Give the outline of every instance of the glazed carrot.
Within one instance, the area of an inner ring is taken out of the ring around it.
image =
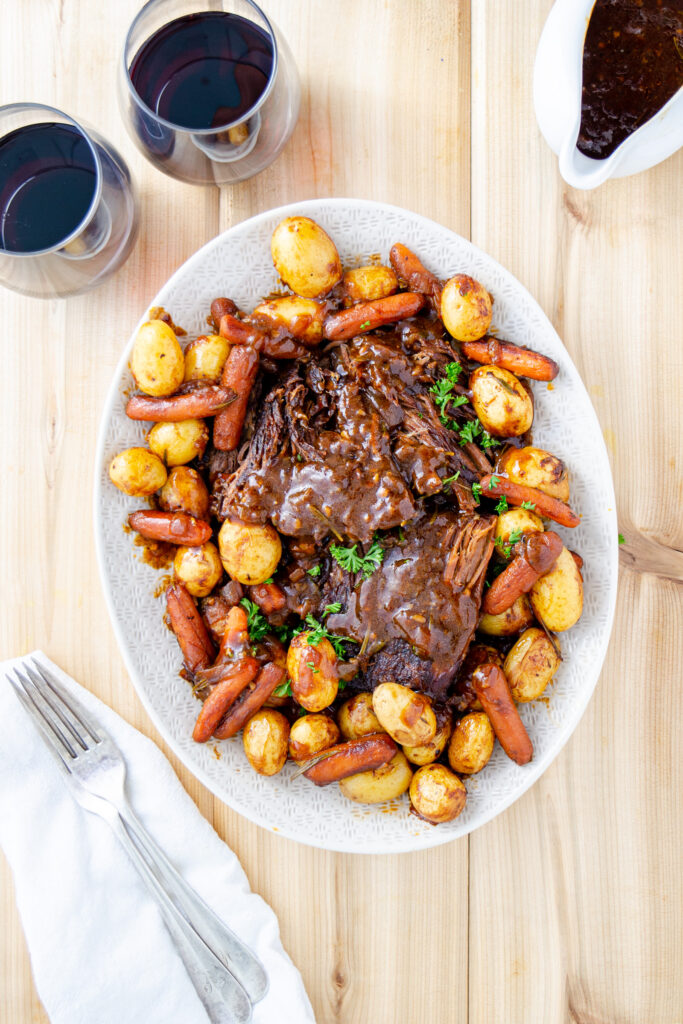
[[[184,393],[164,398],[155,398],[139,394],[131,397],[126,406],[126,413],[132,420],[162,422],[176,422],[191,418],[199,418],[213,415],[234,403],[236,399],[236,394],[227,387],[213,384],[202,384]]]
[[[535,506],[534,510],[537,515],[548,518],[566,527],[577,527],[580,523],[580,517],[565,503],[535,488],[515,483],[502,476],[488,474],[480,479],[482,494],[487,497],[498,497],[505,496],[512,505],[519,506],[528,501]]]
[[[286,673],[283,668],[273,663],[268,663],[260,672],[252,688],[244,694],[242,698],[230,707],[222,721],[214,731],[214,736],[219,739],[226,739],[235,735],[245,724],[251,716],[259,710],[277,687],[284,681]]]
[[[196,546],[201,545],[209,541],[212,535],[211,525],[183,512],[168,512],[148,510],[141,510],[128,515],[128,522],[131,528],[146,538],[162,541],[179,545]]]
[[[473,672],[473,687],[490,721],[494,731],[506,754],[519,765],[527,764],[533,757],[533,746],[512,698],[506,678],[501,668],[493,664],[484,664]]]
[[[386,296],[385,298],[369,302],[362,302],[328,317],[324,324],[324,336],[330,340],[344,340],[372,330],[382,325],[398,321],[416,314],[424,306],[425,299],[424,295],[411,292],[404,292]]]
[[[231,313],[226,313],[220,318],[219,334],[235,345],[247,346],[261,351],[267,336],[266,332],[255,326],[239,319]]]
[[[484,612],[488,614],[499,614],[511,607],[518,598],[529,591],[538,579],[552,568],[563,548],[562,539],[552,531],[541,533],[527,534],[515,548],[518,553],[502,573],[495,578],[486,592],[482,606]]]
[[[510,343],[489,337],[481,340],[461,343],[460,347],[463,354],[467,357],[482,364],[499,366],[515,374],[542,381],[551,381],[559,374],[559,366],[554,361],[532,350],[519,347]]]
[[[167,609],[171,626],[180,646],[187,669],[193,673],[211,664],[215,655],[215,649],[203,620],[192,597],[181,583],[172,583],[166,591]]]
[[[440,280],[432,273],[426,269],[416,254],[401,243],[395,243],[390,252],[390,262],[398,277],[406,281],[411,291],[425,294],[436,312],[439,313],[441,294],[443,286]]]
[[[207,318],[214,331],[219,332],[221,317],[227,314],[235,314],[237,311],[237,306],[233,301],[225,297],[218,297],[212,301],[210,309],[210,316]]]
[[[249,592],[252,599],[259,607],[263,613],[267,616],[274,612],[282,610],[286,604],[286,596],[283,590],[275,583],[263,583],[265,584],[254,585],[249,588]]]
[[[203,618],[213,638],[219,642],[225,633],[228,616],[233,604],[221,593],[203,599],[201,603],[201,609]]]
[[[217,661],[223,660],[228,657],[238,657],[250,648],[250,640],[248,630],[248,614],[244,607],[237,605],[231,608],[226,619],[225,629],[222,637]]]
[[[325,752],[326,757],[302,773],[317,786],[323,786],[361,772],[372,770],[388,763],[398,750],[397,743],[385,733],[375,733],[328,748]]]
[[[216,416],[214,421],[213,440],[216,449],[228,451],[234,450],[239,443],[251,391],[258,372],[259,364],[259,354],[252,348],[235,345],[231,350],[223,370],[221,382],[223,388],[231,390],[236,396],[235,401]]]
[[[228,709],[234,702],[247,685],[256,677],[259,669],[259,663],[253,658],[249,657],[229,667],[222,678],[204,701],[193,730],[193,738],[197,743],[206,742],[211,736]]]

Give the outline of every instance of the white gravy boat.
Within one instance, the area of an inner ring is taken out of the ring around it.
[[[622,177],[647,169],[667,158],[683,145],[683,87],[652,117],[623,141],[610,156],[599,160],[586,157],[576,147],[581,118],[582,69],[584,39],[595,0],[556,0],[545,24],[538,46],[534,70],[533,91],[535,112],[540,129],[549,145],[558,156],[560,173],[567,183],[576,189],[593,189],[612,176]]]

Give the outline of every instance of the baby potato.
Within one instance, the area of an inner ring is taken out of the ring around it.
[[[223,566],[216,546],[210,541],[202,545],[193,547],[179,546],[174,559],[174,574],[185,586],[189,593],[196,597],[205,597],[210,593],[223,575]]]
[[[531,511],[521,508],[511,508],[498,517],[495,531],[496,549],[499,555],[501,547],[509,543],[511,534],[515,533],[517,535],[535,532],[544,532],[543,521]]]
[[[382,265],[369,265],[347,270],[343,274],[343,287],[345,296],[354,302],[378,300],[396,292],[398,288],[398,281],[393,268]]]
[[[293,638],[288,649],[286,667],[291,684],[292,694],[297,702],[309,712],[318,712],[329,706],[336,698],[338,689],[337,656],[329,640],[324,637],[314,644],[308,644],[310,630],[299,634]]]
[[[463,811],[466,801],[466,788],[463,782],[447,768],[440,764],[430,764],[417,769],[410,784],[409,796],[413,808],[420,817],[433,824],[448,822],[456,818]]]
[[[507,654],[504,664],[504,672],[507,678],[514,701],[523,703],[537,699],[544,691],[559,667],[561,660],[549,638],[543,630],[533,627],[524,632]]]
[[[200,336],[187,346],[184,354],[185,364],[184,381],[195,381],[218,382],[231,347],[228,341],[217,333],[205,336]]]
[[[481,615],[477,628],[480,632],[494,636],[508,636],[521,631],[532,623],[534,616],[527,595],[522,595],[514,602],[512,606],[501,613],[493,615],[485,613]]]
[[[494,747],[495,737],[491,723],[486,713],[482,711],[467,714],[457,722],[450,741],[448,751],[448,758],[451,768],[455,771],[462,774],[474,774],[482,770],[489,761]]]
[[[458,341],[473,341],[483,337],[489,328],[492,317],[492,298],[481,284],[467,275],[457,274],[446,282],[442,292],[440,306],[441,318],[449,333]]]
[[[270,525],[249,524],[235,519],[226,519],[221,527],[218,538],[221,558],[226,571],[232,578],[245,585],[254,585],[263,583],[271,577],[275,571],[282,555],[282,547],[280,538],[276,530]]]
[[[280,712],[270,709],[261,709],[248,720],[244,727],[243,734],[244,751],[253,769],[259,774],[271,777],[281,771],[287,759],[288,743],[290,728],[287,718]]]
[[[182,465],[203,454],[209,439],[209,432],[205,421],[201,419],[188,419],[183,421],[171,422],[160,422],[154,425],[147,436],[150,448],[170,467]]]
[[[536,616],[550,631],[559,632],[567,630],[577,622],[582,612],[583,604],[583,583],[581,574],[573,557],[564,546],[555,564],[549,572],[539,578],[533,586],[530,593],[531,605]]]
[[[289,736],[289,754],[296,763],[303,763],[322,751],[336,744],[340,736],[339,728],[331,717],[321,714],[307,714],[293,722]]]
[[[318,224],[308,217],[296,216],[284,219],[274,230],[271,241],[271,253],[276,270],[284,282],[298,295],[308,298],[314,298],[327,294],[342,278],[342,267],[338,252],[332,240]]]
[[[116,487],[128,495],[137,496],[149,496],[164,486],[167,476],[167,471],[161,459],[154,453],[142,447],[134,447],[121,452],[112,459],[109,468],[109,476]]]
[[[271,326],[285,328],[288,333],[309,345],[315,345],[322,339],[325,314],[325,305],[312,299],[291,295],[264,302],[254,309],[252,316],[257,323],[264,320]]]
[[[373,708],[372,692],[361,692],[344,702],[339,709],[337,716],[337,720],[342,737],[346,740],[358,739],[363,736],[383,731],[382,727],[379,722]]]
[[[432,740],[427,743],[415,746],[405,745],[403,751],[410,762],[417,765],[425,765],[436,761],[442,754],[451,735],[452,729],[452,718],[450,712],[437,716],[437,730]]]
[[[514,483],[533,487],[566,503],[570,497],[569,477],[566,465],[560,459],[548,452],[533,446],[526,446],[518,449],[513,447],[504,452],[498,460],[497,467],[503,473]]]
[[[378,803],[397,798],[403,795],[411,784],[412,771],[403,751],[397,751],[393,758],[386,764],[376,769],[359,773],[340,780],[339,787],[344,796],[356,802],[370,804]]]
[[[484,428],[492,435],[498,437],[506,437],[519,436],[529,430],[532,424],[534,411],[531,397],[518,378],[508,371],[498,366],[483,365],[477,368],[470,376],[469,385],[472,392],[472,404]]]
[[[158,503],[161,510],[170,512],[181,511],[200,519],[208,520],[210,499],[206,485],[199,473],[195,470],[186,466],[180,466],[172,469],[165,484],[160,491]]]
[[[372,695],[374,712],[382,727],[398,744],[411,746],[419,746],[430,742],[436,735],[436,718],[429,698],[395,682],[383,682],[376,687]]]
[[[178,390],[184,379],[184,356],[175,334],[169,325],[160,320],[151,320],[141,325],[135,339],[131,361],[131,370],[139,389],[150,396],[159,397],[171,395]]]

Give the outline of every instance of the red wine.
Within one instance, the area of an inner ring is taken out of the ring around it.
[[[18,129],[0,139],[0,247],[7,251],[27,253],[36,252],[56,246],[75,231],[86,215],[93,199],[97,183],[95,160],[90,147],[78,129],[65,124],[45,122]]]
[[[174,125],[193,130],[216,128],[238,121],[254,106],[266,88],[273,68],[273,46],[268,34],[252,22],[234,14],[206,12],[172,20],[147,40],[134,57],[130,69],[131,80],[138,95],[151,110]]]

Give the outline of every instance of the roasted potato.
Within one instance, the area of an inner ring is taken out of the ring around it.
[[[230,350],[230,343],[217,333],[205,336],[200,336],[189,344],[185,350],[184,356],[185,364],[184,381],[203,381],[219,383],[223,368]]]
[[[515,534],[518,539],[524,534],[534,532],[544,532],[543,521],[531,511],[521,508],[511,508],[499,516],[496,525],[495,536],[497,553],[501,553],[501,547],[509,543],[511,535]]]
[[[322,338],[325,313],[325,305],[308,298],[292,295],[280,297],[262,303],[254,309],[252,316],[255,322],[260,326],[265,324],[274,328],[284,328],[288,334],[301,340],[308,345],[316,345]]]
[[[209,595],[223,575],[223,566],[216,546],[210,541],[200,546],[192,547],[179,547],[174,558],[174,573],[178,580],[184,584],[189,593],[196,597],[204,597]]]
[[[549,638],[543,630],[534,627],[526,630],[519,638],[507,654],[504,664],[504,671],[508,681],[513,699],[517,702],[527,702],[537,699],[544,691],[559,667],[561,660]]]
[[[287,654],[286,668],[291,684],[292,693],[296,701],[309,712],[318,712],[329,706],[336,698],[338,689],[337,656],[329,640],[324,637],[314,644],[309,644],[310,630],[299,634],[292,639]]]
[[[131,360],[131,371],[139,389],[148,395],[155,397],[169,396],[177,391],[184,379],[184,358],[182,350],[174,333],[170,326],[161,320],[151,320],[141,325],[135,340]]]
[[[418,746],[428,743],[435,738],[436,731],[436,718],[429,698],[395,682],[383,682],[376,687],[372,695],[374,712],[382,727],[398,744],[412,746]]]
[[[343,779],[339,783],[340,790],[347,798],[360,803],[374,804],[399,797],[404,794],[411,784],[412,771],[403,752],[399,750],[388,763],[376,769],[356,774]]]
[[[539,578],[533,586],[529,595],[535,615],[550,631],[559,632],[567,630],[577,622],[582,612],[583,604],[583,583],[581,574],[573,557],[564,546],[555,564],[549,572]]]
[[[259,774],[267,776],[275,775],[282,770],[287,758],[290,729],[288,720],[281,712],[270,709],[262,709],[252,716],[245,725],[243,731],[243,742],[245,753],[253,769]]]
[[[437,713],[437,730],[432,740],[427,743],[414,746],[404,745],[403,750],[406,756],[411,763],[421,766],[434,762],[441,756],[451,735],[452,729],[452,714],[448,712],[444,714]]]
[[[520,381],[510,372],[500,367],[484,365],[479,367],[470,375],[469,384],[472,394],[472,404],[479,419],[486,430],[492,435],[498,437],[509,437],[522,435],[531,428],[534,412],[532,398]]]
[[[378,720],[373,708],[372,692],[361,692],[344,702],[339,709],[337,715],[337,720],[342,737],[346,740],[358,739],[362,736],[384,731]]]
[[[521,595],[511,606],[503,612],[498,614],[489,614],[485,613],[481,615],[477,628],[479,632],[493,636],[509,636],[521,631],[532,623],[534,616],[530,605],[529,598],[525,595]]]
[[[415,811],[420,817],[433,824],[448,822],[456,818],[463,811],[466,801],[466,789],[464,783],[446,767],[440,764],[429,764],[418,769],[413,776],[409,791],[410,801]]]
[[[483,711],[467,714],[456,723],[448,748],[448,758],[451,768],[455,771],[462,774],[474,774],[482,770],[489,761],[494,747],[495,737],[491,723],[487,715]]]
[[[340,731],[335,721],[329,716],[315,713],[305,715],[297,719],[292,725],[289,737],[289,755],[296,763],[303,763],[322,751],[336,744],[340,737]]]
[[[109,476],[116,487],[125,493],[132,496],[149,496],[164,486],[167,478],[166,468],[160,458],[154,453],[142,447],[134,447],[121,452],[112,459],[109,468]]]
[[[518,448],[511,447],[500,456],[497,463],[497,469],[515,483],[533,487],[566,503],[569,503],[570,493],[569,477],[566,465],[560,459],[548,452],[533,446]]]
[[[185,512],[199,519],[208,519],[210,499],[206,485],[199,473],[195,470],[186,466],[180,466],[172,469],[166,482],[160,492],[158,502],[160,509],[171,512],[180,511]]]
[[[398,288],[398,280],[393,268],[382,265],[369,265],[347,270],[343,274],[343,288],[345,296],[353,302],[378,300],[396,292]]]
[[[147,436],[150,448],[170,467],[182,465],[203,454],[209,439],[209,431],[204,419],[189,419],[176,422],[160,422],[154,425]]]
[[[484,336],[489,328],[492,317],[492,299],[484,287],[474,279],[464,274],[457,274],[446,282],[441,295],[440,311],[443,322],[449,333],[458,341],[474,341]]]
[[[320,226],[308,217],[295,216],[284,219],[274,230],[271,241],[271,253],[276,270],[284,282],[298,295],[308,298],[314,298],[327,294],[342,278],[342,267],[338,252],[332,240]]]
[[[235,519],[226,519],[222,525],[218,537],[221,558],[226,571],[232,578],[245,585],[254,585],[263,583],[271,577],[275,571],[282,555],[282,547],[280,538],[276,530],[270,525],[249,524]]]

